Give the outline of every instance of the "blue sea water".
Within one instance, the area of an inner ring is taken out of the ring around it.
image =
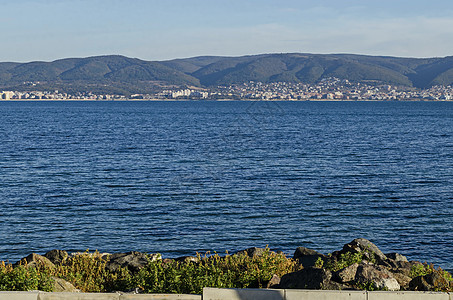
[[[174,257],[207,251],[230,252],[254,246],[282,250],[290,256],[299,245],[326,253],[340,249],[342,245],[358,237],[370,239],[385,252],[399,252],[414,260],[428,261],[447,269],[453,268],[453,103],[439,102],[200,102],[0,102],[0,259],[14,262],[32,252],[44,253],[52,249],[79,250],[160,252],[165,257]]]

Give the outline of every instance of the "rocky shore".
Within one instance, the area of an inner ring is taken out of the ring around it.
[[[345,289],[388,290],[393,291],[401,290],[424,291],[447,291],[453,289],[453,281],[450,274],[440,268],[435,269],[433,265],[416,261],[408,261],[406,257],[397,253],[389,253],[385,254],[373,243],[365,239],[356,239],[344,245],[342,249],[329,255],[324,255],[313,250],[302,247],[297,248],[293,257],[303,266],[303,270],[284,275],[279,284],[279,288],[298,288],[338,290]]]
[[[396,253],[384,253],[374,244],[368,240],[359,238],[344,245],[342,249],[329,254],[323,254],[311,249],[300,247],[296,249],[292,258],[287,258],[281,253],[277,253],[261,248],[250,248],[231,255],[220,256],[202,255],[173,258],[162,258],[160,254],[150,254],[138,252],[118,253],[71,253],[61,250],[53,250],[41,255],[34,253],[9,266],[10,273],[16,268],[37,269],[47,274],[53,274],[51,291],[80,291],[80,277],[90,271],[83,271],[79,277],[71,275],[80,263],[79,257],[88,257],[97,263],[87,268],[99,268],[99,276],[107,276],[123,284],[126,280],[130,285],[120,285],[129,288],[129,292],[141,292],[152,271],[146,269],[152,264],[159,267],[163,278],[170,276],[164,271],[173,267],[175,271],[184,266],[185,270],[190,269],[192,273],[185,271],[176,276],[182,282],[203,278],[205,285],[213,287],[252,287],[294,289],[357,290],[381,290],[396,291],[400,290],[423,291],[453,291],[453,280],[451,274],[430,264],[416,261],[410,261],[403,255]],[[206,279],[207,277],[224,276],[230,270],[218,269],[219,265],[225,266],[227,262],[244,273],[239,276],[252,278],[246,284],[237,278],[233,280],[234,274],[230,274],[231,284],[215,280]],[[0,290],[7,286],[4,281],[8,279],[4,262],[0,272]],[[70,272],[63,268],[68,266],[72,268]],[[55,274],[63,274],[60,279]],[[273,268],[263,267],[271,264]],[[152,279],[157,283],[159,277]],[[262,271],[258,268],[269,268]],[[84,266],[78,266],[82,271]],[[96,280],[92,278],[85,280]],[[118,284],[114,287],[118,289]]]

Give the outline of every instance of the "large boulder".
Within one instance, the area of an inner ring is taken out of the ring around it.
[[[422,263],[415,261],[408,262],[402,261],[389,261],[390,266],[387,266],[387,269],[393,274],[400,274],[405,276],[406,277],[411,277],[412,275],[412,270],[414,266],[418,265],[422,265]],[[399,278],[394,277],[397,279]]]
[[[307,248],[303,247],[298,247],[295,252],[293,256],[293,259],[298,261],[302,266],[306,268],[309,267],[314,267],[316,262],[319,258],[324,259],[325,259],[325,255],[322,254],[312,249]]]
[[[348,252],[355,253],[363,253],[365,259],[372,261],[374,257],[378,262],[384,262],[388,259],[384,254],[375,244],[368,240],[362,238],[358,238],[349,243],[345,244],[339,254],[343,254]]]
[[[433,273],[427,275],[415,277],[409,284],[409,289],[417,291],[439,291],[437,290],[445,291],[453,288],[453,282],[449,282],[444,276],[443,271],[434,270]]]
[[[415,262],[397,261],[389,259],[386,262],[385,266],[394,272],[396,272],[403,273],[407,275],[409,274],[411,269],[414,264],[420,264],[422,263]]]
[[[106,264],[106,269],[112,272],[116,271],[120,268],[128,268],[131,272],[136,272],[147,265],[151,261],[161,259],[160,254],[147,255],[147,254],[139,252],[128,252],[126,253],[116,253],[108,256],[108,260]]]
[[[346,288],[347,287],[331,280],[332,278],[332,273],[329,271],[324,269],[316,268],[309,267],[295,272],[283,275],[280,282],[279,288],[286,289],[316,289],[337,290]]]
[[[388,253],[384,255],[388,258],[396,262],[408,262],[408,259],[404,256],[398,253]]]
[[[338,271],[333,273],[333,280],[334,280],[341,283],[347,283],[351,282],[355,280],[355,278],[359,264],[355,263]]]
[[[385,266],[390,269],[391,269],[393,273],[396,269],[398,273],[406,273],[406,271],[401,272],[400,269],[409,269],[412,267],[413,263],[409,262],[406,257],[400,254],[396,253],[389,253],[384,255],[388,258],[383,263],[381,260],[380,264]]]
[[[412,278],[403,274],[404,273],[392,273],[392,276],[396,279],[400,286],[402,290],[408,290],[409,288],[409,283],[411,282]]]
[[[48,268],[54,268],[55,266],[49,259],[45,257],[35,253],[33,253],[15,263],[14,266],[23,265],[27,267],[35,267],[42,266]]]
[[[48,258],[53,264],[58,265],[62,264],[69,256],[67,252],[63,250],[51,250],[44,255],[44,257]]]
[[[52,278],[54,282],[52,292],[68,292],[72,293],[76,292],[80,292],[80,290],[75,287],[74,286],[74,285],[67,281],[63,279],[55,277],[52,277]]]
[[[355,278],[356,283],[365,285],[370,284],[375,288],[381,290],[386,290],[395,291],[400,290],[400,285],[398,282],[388,270],[381,266],[366,263],[362,263],[358,266]]]

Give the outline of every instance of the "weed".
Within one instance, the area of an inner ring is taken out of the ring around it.
[[[327,260],[326,260],[324,264],[324,268],[334,272],[350,266],[355,263],[359,263],[363,261],[364,256],[363,252],[351,253],[353,252],[347,252],[345,253],[340,255],[338,259],[333,258],[330,254]]]
[[[429,265],[426,263],[422,264],[416,264],[412,265],[409,277],[414,278],[420,276],[424,276],[433,273],[434,269],[433,265]]]
[[[324,260],[320,257],[319,256],[315,263],[314,267],[317,268],[323,268],[324,262]]]

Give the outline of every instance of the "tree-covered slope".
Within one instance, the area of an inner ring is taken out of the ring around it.
[[[100,56],[96,57],[64,59],[51,62],[34,62],[4,66],[0,65],[0,87],[9,86],[14,86],[26,82],[40,82],[57,86],[72,85],[70,86],[95,85],[100,84],[114,87],[120,85],[129,85],[128,90],[133,91],[137,91],[136,87],[143,85],[144,82],[162,83],[166,85],[199,85],[198,79],[158,62],[151,62],[119,56]]]
[[[435,82],[428,79],[425,73],[418,74],[417,70],[421,65],[444,64],[437,59],[415,59],[350,55],[323,55],[301,54],[272,54],[258,56],[235,58],[225,58],[199,69],[191,74],[199,79],[203,85],[213,85],[237,83],[252,80],[266,82],[285,81],[294,82],[315,83],[323,78],[332,77],[354,81],[361,81],[411,86],[425,86]],[[453,80],[447,74],[442,82],[447,83]],[[418,81],[411,81],[417,75]]]
[[[125,93],[150,92],[157,87],[161,88],[177,86],[209,86],[226,85],[251,81],[270,82],[284,81],[289,82],[316,83],[324,78],[335,77],[356,82],[410,86],[425,88],[435,85],[453,85],[453,56],[442,58],[406,58],[344,54],[318,54],[290,53],[288,54],[267,54],[237,57],[205,56],[165,61],[148,61],[120,56],[99,56],[95,57],[62,59],[51,62],[10,63],[0,63],[0,89],[18,88],[29,82],[40,82],[41,87],[71,90],[90,89],[116,92],[121,91]]]

